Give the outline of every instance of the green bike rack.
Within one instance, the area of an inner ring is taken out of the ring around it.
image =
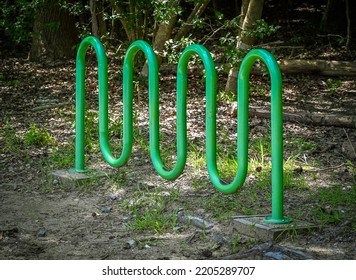
[[[279,67],[273,56],[267,51],[260,49],[250,51],[242,61],[238,77],[238,133],[237,150],[238,168],[234,180],[229,184],[223,184],[220,178],[216,161],[216,91],[217,77],[214,62],[208,50],[200,45],[192,45],[187,47],[180,56],[177,68],[177,106],[176,113],[177,121],[176,128],[177,158],[175,166],[170,170],[166,169],[160,155],[159,120],[159,89],[158,66],[155,53],[149,44],[141,40],[133,42],[129,47],[125,56],[123,70],[123,149],[119,157],[115,158],[110,147],[108,134],[108,66],[104,47],[97,38],[90,36],[82,41],[77,52],[76,65],[76,131],[75,166],[70,172],[86,172],[84,155],[85,107],[85,58],[88,47],[92,45],[97,55],[98,65],[99,101],[99,138],[101,151],[105,159],[111,166],[118,167],[124,165],[128,160],[131,154],[133,141],[133,77],[134,59],[139,50],[145,54],[149,67],[148,85],[149,99],[149,143],[151,160],[158,174],[168,180],[173,180],[180,176],[185,167],[187,156],[187,119],[186,114],[187,86],[187,70],[189,61],[192,55],[196,54],[202,59],[206,73],[206,158],[208,173],[213,184],[221,193],[231,194],[244,184],[247,175],[248,157],[248,127],[249,79],[252,66],[258,59],[265,63],[270,74],[271,80],[271,134],[272,156],[272,214],[264,220],[269,223],[278,224],[288,223],[292,220],[283,216],[283,131],[282,108],[282,80]]]

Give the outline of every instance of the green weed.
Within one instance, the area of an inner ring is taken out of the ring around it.
[[[229,102],[231,103],[237,100],[237,96],[236,92],[232,92],[220,91],[219,92],[217,95],[217,102],[220,103],[225,102]]]
[[[4,127],[4,131],[5,147],[4,146],[5,151],[7,151],[11,152],[15,154],[19,154],[22,150],[22,139],[18,136],[17,135],[15,130],[12,124],[7,120]]]
[[[174,201],[178,199],[179,195],[179,191],[175,190],[171,192],[169,196],[164,196],[160,190],[155,190],[155,192],[149,192],[149,189],[144,191],[136,191],[132,198],[123,201],[121,208],[128,211],[133,218],[128,224],[131,229],[142,231],[150,230],[156,233],[161,234],[173,229],[177,222],[178,217],[176,211],[170,209],[170,207]]]
[[[44,128],[40,128],[35,124],[31,124],[29,129],[25,135],[24,140],[25,145],[28,146],[40,146],[42,147],[47,146],[51,146],[56,144],[54,137],[45,129]]]
[[[341,85],[341,81],[336,79],[337,80],[328,78],[326,82],[329,90],[330,95],[333,96]]]

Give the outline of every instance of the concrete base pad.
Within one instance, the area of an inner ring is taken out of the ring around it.
[[[68,187],[74,187],[82,185],[86,183],[94,182],[103,178],[107,177],[111,174],[110,173],[98,170],[88,170],[88,172],[74,172],[67,170],[55,170],[50,173],[53,178],[59,181],[59,183]]]
[[[299,220],[295,219],[294,218],[292,222],[284,224],[273,224],[265,222],[264,219],[269,215],[254,215],[250,216],[237,216],[233,217],[234,224],[234,228],[240,233],[260,240],[267,241],[271,241],[284,238],[289,235],[290,236],[295,235],[302,232],[309,231],[316,227],[315,225]]]

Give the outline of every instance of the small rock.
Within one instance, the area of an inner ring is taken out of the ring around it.
[[[132,239],[130,240],[129,240],[124,244],[123,248],[126,249],[130,249],[135,247],[136,245],[136,241]]]
[[[101,211],[104,213],[109,213],[111,211],[111,207],[101,207]]]
[[[268,252],[264,254],[266,255],[264,256],[268,257],[278,260],[288,260],[291,258],[286,255],[280,252]]]
[[[175,226],[177,227],[173,227],[173,231],[176,232],[182,232],[183,230],[183,228],[179,226]]]
[[[144,248],[147,249],[151,248],[151,246],[147,244],[146,245],[145,243]]]
[[[39,229],[37,233],[37,236],[40,237],[45,237],[46,233],[46,229],[43,227]]]
[[[222,233],[217,233],[219,234],[215,234],[212,238],[215,243],[220,247],[224,245],[227,245],[228,243],[228,242]]]
[[[115,200],[117,199],[117,195],[116,194],[112,194],[110,197],[110,199],[114,201]]]
[[[60,184],[58,183],[60,183],[58,179],[53,179],[52,184],[55,186]]]
[[[210,229],[214,227],[214,225],[203,219],[199,217],[194,216],[184,215],[183,211],[178,211],[177,216],[178,214],[178,220],[181,222],[188,224],[192,224],[192,225],[201,229]]]

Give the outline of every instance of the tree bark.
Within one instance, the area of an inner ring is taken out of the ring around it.
[[[35,15],[33,37],[31,49],[29,55],[29,59],[32,61],[40,61],[44,59],[49,59],[53,60],[72,57],[75,57],[76,51],[72,48],[79,42],[78,33],[75,24],[75,18],[66,11],[60,8],[57,0],[51,0],[38,8]]]
[[[263,9],[264,1],[265,0],[250,0],[248,1],[244,0],[243,3],[242,11],[242,15],[241,19],[242,23],[240,35],[238,39],[237,46],[238,48],[247,49],[251,48],[254,42],[254,37],[246,35],[246,31],[248,31],[252,29],[253,25],[257,20],[261,19]]]
[[[91,15],[92,31],[92,35],[98,38],[100,38],[99,33],[99,29],[97,17],[95,0],[90,0],[90,9]]]
[[[255,39],[251,36],[247,36],[245,32],[251,30],[253,25],[257,20],[261,19],[264,2],[264,0],[242,0],[241,16],[240,21],[241,29],[238,36],[237,41],[237,48],[247,50],[251,48]],[[229,69],[230,70],[226,85],[225,86],[225,92],[235,92],[237,87],[236,82],[235,72],[236,68]]]
[[[154,40],[153,44],[153,48],[157,55],[158,66],[162,63],[162,58],[161,54],[163,51],[165,46],[165,42],[171,38],[172,36],[173,29],[177,21],[177,14],[173,11],[171,11],[170,14],[168,22],[166,21],[163,22],[159,24]],[[147,59],[141,71],[141,75],[145,77],[149,76],[148,75],[148,66]],[[170,2],[166,5],[170,5],[172,7],[179,4],[179,1],[174,0],[170,0]]]

